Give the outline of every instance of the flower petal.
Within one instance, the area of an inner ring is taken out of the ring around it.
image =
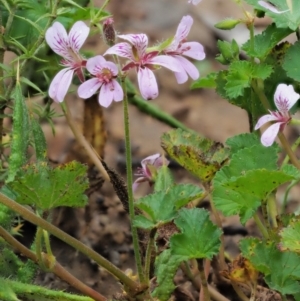
[[[276,116],[270,114],[266,114],[268,115],[265,115],[259,118],[259,119],[256,124],[254,129],[256,130],[258,129],[266,123],[270,121],[276,121],[278,120]]]
[[[103,69],[103,65],[106,61],[104,57],[100,55],[95,56],[87,60],[86,67],[89,72],[93,75],[97,75]]]
[[[112,55],[116,55],[118,56],[127,58],[133,61],[135,61],[135,59],[132,50],[132,46],[129,44],[125,42],[121,42],[123,43],[119,43],[109,48],[104,54],[104,56],[108,54]]]
[[[188,35],[192,26],[193,22],[193,18],[191,16],[187,15],[182,18],[179,24],[173,41],[171,45],[170,46],[172,47],[174,42],[174,46],[177,45],[175,49],[177,49],[180,42],[184,40]]]
[[[272,12],[277,14],[281,14],[286,12],[290,10],[280,11],[278,10],[275,5],[272,4],[266,1],[258,1],[258,4]]]
[[[161,155],[158,153],[155,154],[150,156],[149,156],[145,158],[141,161],[142,168],[145,172],[147,164],[154,165],[154,164]]]
[[[182,55],[184,55],[192,58],[196,60],[203,60],[206,56],[205,51],[204,53],[204,48],[200,43],[196,42],[187,42],[185,43],[184,43],[179,47],[178,52],[181,52],[182,50]]]
[[[114,101],[118,102],[123,100],[124,98],[124,94],[123,90],[121,86],[118,82],[118,81],[114,79],[113,78],[111,83],[113,87],[114,96],[113,97]]]
[[[289,111],[297,101],[299,99],[300,95],[294,91],[293,85],[279,84],[276,89],[274,96],[274,101],[276,106],[280,112],[284,113]]]
[[[68,48],[68,36],[66,31],[64,27],[61,23],[55,21],[51,27],[47,29],[45,36],[46,41],[50,48],[56,53],[61,56],[65,58],[72,59],[70,56]]]
[[[176,77],[178,83],[181,84],[187,81],[188,78],[187,74],[194,80],[198,79],[200,75],[198,70],[190,61],[183,57],[178,55],[177,55],[175,56],[174,56],[180,63],[183,69],[183,71],[181,72],[176,72],[174,73]]]
[[[173,57],[168,55],[161,55],[154,57],[147,61],[147,64],[159,65],[169,69],[173,71],[174,72],[180,72],[182,71],[182,67],[180,63]]]
[[[102,83],[98,78],[93,78],[86,81],[79,86],[77,92],[79,97],[83,99],[85,99],[89,98],[96,93],[97,90],[101,87]]]
[[[261,139],[261,143],[265,146],[267,147],[272,145],[274,142],[276,138],[280,128],[281,124],[284,124],[280,122],[278,122],[273,124],[262,134]]]
[[[114,95],[114,92],[112,88],[111,90],[111,83],[107,83],[109,84],[103,84],[100,90],[99,97],[98,96],[98,101],[100,105],[106,108],[112,103]]]
[[[139,68],[138,73],[138,81],[139,87],[141,94],[144,99],[149,100],[156,98],[158,95],[158,88],[157,84],[156,79],[153,72],[149,69],[149,68],[145,67],[143,68]]]
[[[118,35],[118,37],[128,41],[136,48],[138,55],[139,58],[143,57],[145,55],[147,46],[148,46],[148,39],[147,35],[143,34],[129,34],[125,35]]]
[[[68,38],[69,44],[73,51],[78,53],[83,44],[89,35],[90,29],[83,21],[77,21],[72,27],[69,33]]]
[[[49,96],[56,102],[62,102],[64,99],[70,86],[73,77],[74,71],[74,70],[69,68],[65,68],[58,72],[52,81],[49,88]]]
[[[142,182],[144,182],[148,181],[148,179],[144,177],[141,177],[137,178],[134,182],[132,188],[134,192]]]

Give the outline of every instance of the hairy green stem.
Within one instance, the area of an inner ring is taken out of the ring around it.
[[[296,141],[293,144],[291,148],[294,153],[295,151],[298,147],[300,144],[300,137],[298,137]],[[281,165],[281,170],[287,163],[288,165],[288,163],[290,159],[288,155],[286,155]]]
[[[105,180],[110,181],[110,179],[106,171],[101,162],[101,160],[99,160],[99,156],[90,145],[85,138],[77,126],[70,112],[67,102],[66,101],[60,105],[62,108],[68,124],[74,135],[77,141],[85,150],[87,154],[100,172],[104,178]]]
[[[145,276],[148,283],[149,285],[150,277],[150,272],[151,260],[153,251],[155,244],[155,237],[157,230],[156,228],[155,228],[151,230],[149,234],[149,239],[146,252],[145,259],[145,269],[144,267],[145,272]]]
[[[291,147],[288,142],[286,138],[282,132],[279,132],[278,135],[278,137],[282,145],[290,159],[292,163],[296,168],[300,169],[300,163],[297,158],[295,154],[291,148]]]
[[[55,274],[60,278],[68,283],[73,287],[77,289],[84,294],[92,298],[97,301],[106,301],[107,299],[102,295],[96,291],[86,285],[67,271],[56,261],[54,265],[50,271]],[[23,255],[33,261],[33,262],[41,264],[36,254],[29,249],[18,241],[12,236],[2,227],[0,225],[0,236],[4,238],[6,242],[19,251]],[[42,255],[42,259],[43,265],[46,258]]]
[[[43,271],[48,271],[48,270],[43,259],[43,250],[42,246],[43,234],[43,229],[39,227],[38,226],[35,240],[35,246],[36,254],[38,261],[39,264]]]
[[[127,182],[128,192],[128,197],[129,205],[128,203],[131,226],[131,228],[133,243],[136,264],[140,282],[144,284],[147,282],[145,276],[143,269],[139,245],[137,229],[134,225],[135,212],[134,207],[134,202],[132,184],[133,186],[132,175],[132,165],[131,150],[130,135],[129,122],[128,101],[125,80],[123,77],[122,82],[122,88],[124,92],[123,108],[124,110],[124,123],[125,139],[126,161]]]
[[[276,193],[271,193],[267,199],[267,203],[268,215],[271,223],[271,227],[273,228],[277,228],[278,227],[277,220],[277,213],[278,215],[277,208],[275,194]]]
[[[211,189],[209,185],[207,184],[203,184],[203,185],[205,189],[207,193],[208,191],[208,195],[210,202],[211,209],[215,218],[217,226],[220,228],[218,229],[222,229],[222,222],[219,214],[218,211],[215,206],[211,195]],[[221,243],[219,255],[219,261],[221,270],[225,270],[226,269],[225,252],[225,247],[224,236],[223,231],[220,238],[221,242]]]
[[[262,235],[265,239],[269,239],[269,234],[266,228],[261,221],[256,212],[253,216],[253,218]]]
[[[201,283],[201,290],[203,290],[204,300],[207,301],[211,301],[210,294],[208,288],[207,280],[206,277],[204,269],[204,261],[203,259],[199,259],[199,263],[198,266],[199,272]]]
[[[132,292],[139,292],[139,285],[114,265],[99,254],[82,243],[53,225],[41,218],[37,216],[32,212],[23,206],[12,200],[0,192],[0,202],[11,209],[16,212],[20,215],[26,220],[46,230],[50,233],[55,236],[84,254],[104,268],[118,279]]]

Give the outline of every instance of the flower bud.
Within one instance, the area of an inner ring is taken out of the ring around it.
[[[113,24],[114,22],[113,18],[109,17],[103,23],[103,29],[104,39],[107,45],[109,46],[113,46],[115,43],[115,32]]]
[[[234,19],[228,18],[230,19],[226,19],[221,21],[214,25],[216,28],[224,30],[229,30],[235,28],[235,26],[239,24],[240,22],[241,24],[241,20]]]

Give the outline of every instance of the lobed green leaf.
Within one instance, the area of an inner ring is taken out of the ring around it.
[[[170,239],[171,254],[181,256],[182,261],[183,260],[198,258],[207,258],[211,259],[213,255],[217,254],[219,250],[220,244],[221,229],[220,229],[211,222],[209,213],[207,210],[198,208],[188,209],[184,208],[179,211],[178,217],[175,218],[175,223],[182,233],[174,234]]]

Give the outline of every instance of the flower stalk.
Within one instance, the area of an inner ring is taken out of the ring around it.
[[[133,176],[132,169],[131,147],[130,138],[129,120],[128,105],[128,100],[126,90],[126,85],[125,80],[126,79],[122,78],[122,88],[124,92],[123,108],[124,112],[124,123],[125,139],[126,161],[126,165],[128,194],[128,198],[129,204],[128,203],[131,226],[131,228],[133,243],[134,251],[136,263],[139,279],[141,283],[146,283],[145,275],[143,270],[141,257],[139,245],[137,229],[134,225],[135,212],[134,210],[133,185],[132,174]]]

